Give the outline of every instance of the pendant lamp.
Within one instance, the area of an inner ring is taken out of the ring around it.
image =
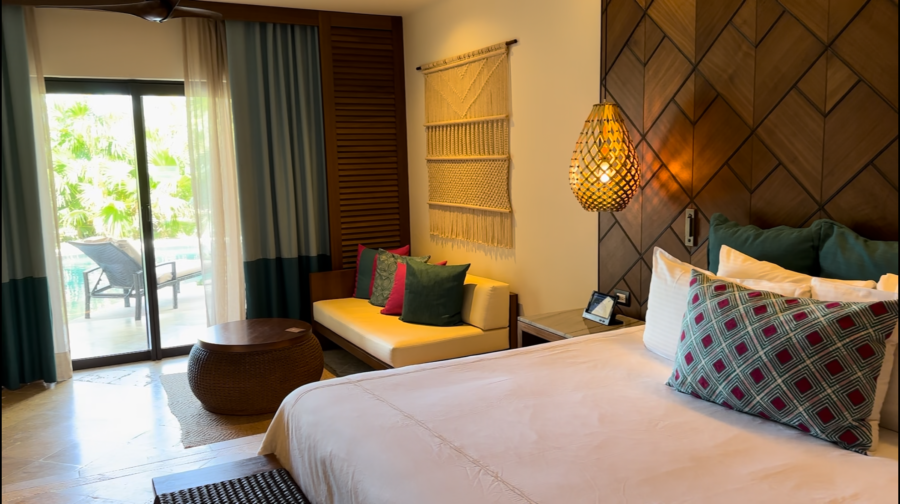
[[[603,43],[601,49],[601,103],[594,105],[585,123],[571,160],[569,175],[571,189],[584,209],[593,212],[618,212],[625,209],[639,189],[641,172],[635,149],[618,106],[606,101],[607,48],[606,37],[608,21],[605,7],[601,15],[603,22]]]

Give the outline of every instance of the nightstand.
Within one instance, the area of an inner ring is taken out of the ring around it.
[[[520,347],[573,338],[583,336],[615,331],[625,328],[643,325],[642,321],[620,315],[616,318],[624,323],[613,326],[607,326],[582,318],[583,308],[530,316],[518,316],[518,342]]]

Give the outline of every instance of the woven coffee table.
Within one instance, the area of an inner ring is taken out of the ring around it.
[[[300,386],[319,380],[323,374],[324,362],[322,349],[308,324],[299,320],[283,319],[253,319],[222,324],[210,328],[200,337],[190,353],[188,368],[188,378],[191,389],[206,410],[214,413],[232,415],[254,415],[274,412],[287,395]]]

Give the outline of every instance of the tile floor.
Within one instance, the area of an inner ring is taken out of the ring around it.
[[[147,362],[77,372],[72,380],[48,388],[41,384],[33,384],[16,391],[2,390],[2,503],[81,504],[151,503],[153,499],[151,479],[156,476],[186,471],[255,456],[263,435],[258,435],[185,450],[181,445],[179,424],[167,407],[165,392],[158,378],[162,374],[186,372],[187,357],[179,357],[158,362]],[[324,379],[332,377],[327,371]]]

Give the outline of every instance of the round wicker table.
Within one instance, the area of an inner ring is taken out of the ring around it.
[[[275,412],[286,395],[301,386],[319,380],[323,374],[324,362],[322,349],[310,326],[303,321],[287,319],[253,319],[221,324],[210,328],[200,337],[190,353],[188,365],[188,380],[194,394],[206,410],[214,413],[232,415],[254,415]]]

